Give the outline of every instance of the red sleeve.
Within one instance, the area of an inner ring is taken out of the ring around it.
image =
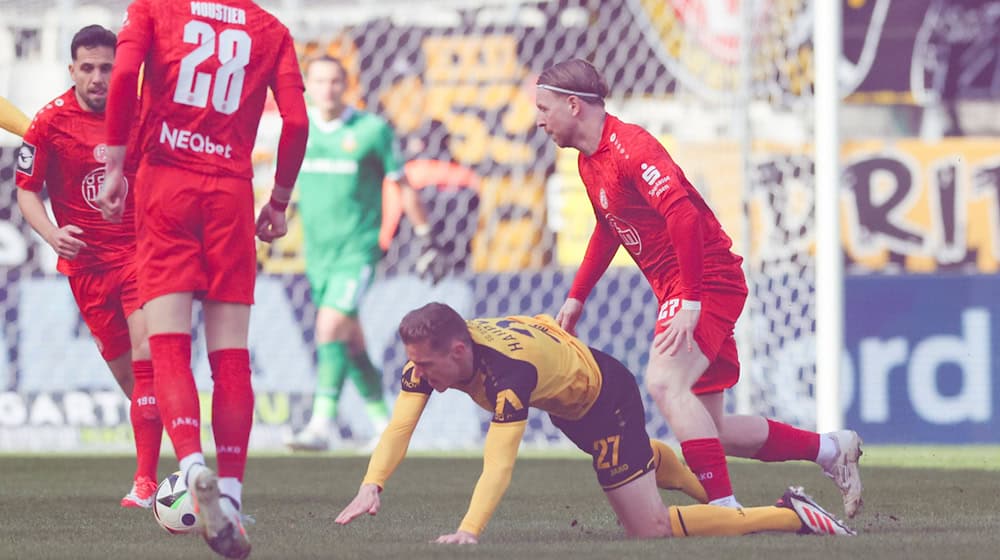
[[[685,197],[680,199],[666,211],[666,220],[668,231],[676,252],[681,281],[681,300],[701,301],[702,277],[704,260],[703,215],[694,205],[689,198]]]
[[[609,228],[606,222],[599,220],[589,241],[586,251],[569,292],[568,297],[582,301],[586,300],[592,290],[611,262],[619,246],[619,239]]]
[[[309,126],[304,99],[304,87],[295,52],[290,38],[287,34],[283,47],[283,52],[272,88],[274,93],[275,100],[282,118],[282,128],[278,148],[275,176],[275,184],[287,188],[294,186],[304,157],[308,135]]]
[[[681,199],[689,197],[685,188],[686,178],[667,151],[657,139],[643,129],[634,139],[639,157],[630,157],[630,163],[622,171],[625,177],[660,215],[666,217],[668,209]]]
[[[48,143],[45,139],[47,127],[47,120],[40,118],[41,113],[35,117],[24,136],[22,144],[17,153],[15,180],[17,187],[23,189],[34,192],[39,192],[43,189],[48,161]]]
[[[700,302],[704,259],[704,217],[689,195],[687,180],[682,171],[659,141],[646,131],[640,131],[634,141],[640,148],[641,157],[631,159],[638,162],[624,170],[631,182],[651,206],[664,218],[670,238],[676,252],[681,282],[682,299]]]
[[[145,2],[138,0],[129,6],[125,22],[119,34],[112,76],[110,81],[107,105],[105,115],[108,145],[119,146],[127,144],[134,121],[140,67],[144,60],[149,49],[152,35],[152,20]]]

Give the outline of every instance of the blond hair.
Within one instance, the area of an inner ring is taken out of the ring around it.
[[[471,344],[471,338],[466,321],[453,308],[443,303],[433,302],[406,313],[399,326],[398,332],[404,344],[417,344],[428,340],[431,348],[438,352],[448,349],[452,341],[458,340]]]
[[[536,83],[541,88],[567,95],[576,95],[586,102],[603,104],[609,90],[608,85],[594,66],[585,60],[579,59],[572,59],[555,64],[547,68],[540,74]]]

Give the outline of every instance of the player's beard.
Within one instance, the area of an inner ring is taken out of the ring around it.
[[[84,95],[84,101],[85,103],[91,111],[100,113],[105,111],[107,100],[107,95],[98,96]]]

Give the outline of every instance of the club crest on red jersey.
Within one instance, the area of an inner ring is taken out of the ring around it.
[[[86,203],[94,210],[101,211],[96,203],[96,199],[100,192],[100,190],[104,183],[106,170],[105,166],[90,171],[83,179],[81,183],[81,194]],[[124,194],[127,194],[129,185],[127,179],[123,177],[122,180],[125,186]]]
[[[599,189],[599,201],[603,209],[607,209],[609,204],[609,200],[606,192],[604,188]]]

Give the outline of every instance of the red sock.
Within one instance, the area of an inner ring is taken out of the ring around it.
[[[132,361],[132,367],[134,375],[134,385],[130,409],[130,420],[132,425],[135,441],[137,466],[135,478],[145,477],[158,482],[157,467],[162,437],[163,427],[155,396],[153,366],[150,360]]]
[[[200,407],[198,394],[191,367],[191,335],[184,333],[155,334],[149,338],[149,343],[155,375],[155,395],[163,424],[172,443],[178,460],[193,453],[201,453],[200,426]]]
[[[689,467],[698,478],[705,490],[709,501],[733,495],[724,451],[719,438],[704,438],[688,440],[681,442],[682,452]]]
[[[752,458],[766,462],[777,462],[793,460],[802,460],[815,461],[818,455],[820,444],[820,435],[817,433],[799,429],[787,424],[768,419],[769,432],[766,441]]]
[[[245,349],[223,349],[209,353],[209,359],[214,383],[212,407],[212,425],[217,453],[218,475],[222,477],[235,477],[242,482],[246,464],[248,443],[252,425],[254,402],[254,397],[251,381],[249,350]]]

